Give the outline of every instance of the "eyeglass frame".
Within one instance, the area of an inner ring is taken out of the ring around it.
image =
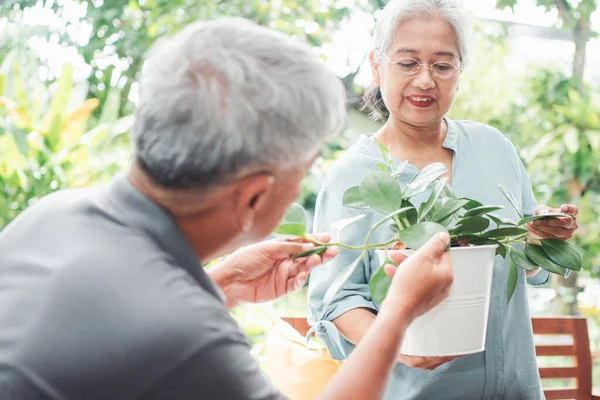
[[[409,76],[417,75],[421,71],[423,66],[427,66],[429,68],[432,75],[440,79],[449,79],[456,76],[457,72],[462,71],[463,67],[462,65],[458,67],[454,64],[448,61],[440,61],[433,63],[429,64],[425,64],[421,63],[417,60],[409,57],[401,58],[396,61],[392,61],[384,51],[383,54],[387,61],[395,66],[397,71],[404,75]],[[433,66],[440,63],[444,63],[450,65],[455,68],[453,74],[447,77],[439,77],[433,69]],[[418,64],[418,68],[412,73],[407,73],[400,70],[397,66],[401,60],[412,60]]]

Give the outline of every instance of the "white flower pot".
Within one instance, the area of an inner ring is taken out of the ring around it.
[[[485,344],[494,260],[497,245],[450,248],[454,278],[449,297],[433,309],[418,318],[408,327],[401,346],[400,352],[406,355],[421,356],[447,356],[464,355],[480,352],[485,349]],[[379,249],[377,252],[381,265],[385,258],[385,251]],[[409,255],[415,251],[409,250],[402,250],[405,254]]]

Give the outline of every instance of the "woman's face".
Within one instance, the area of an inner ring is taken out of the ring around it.
[[[396,32],[395,40],[388,48],[386,52],[387,57],[393,62],[405,58],[414,59],[423,65],[417,74],[411,75],[403,75],[398,68],[384,57],[376,64],[371,53],[373,72],[373,82],[380,87],[383,98],[392,118],[417,126],[425,126],[439,122],[449,110],[451,106],[458,87],[459,72],[448,78],[440,78],[433,75],[428,65],[438,62],[449,62],[460,68],[459,54],[455,34],[446,20],[438,17],[434,18],[417,17],[402,21]]]

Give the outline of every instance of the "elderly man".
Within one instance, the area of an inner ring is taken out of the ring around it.
[[[286,37],[241,19],[195,23],[171,38],[159,42],[149,53],[140,77],[140,98],[132,133],[136,158],[126,176],[117,176],[106,187],[63,191],[46,197],[18,217],[0,235],[0,392],[2,399],[273,399],[281,397],[259,370],[258,363],[250,356],[248,343],[227,309],[240,302],[267,301],[303,285],[311,268],[335,256],[335,250],[294,261],[288,256],[310,248],[312,244],[270,241],[243,248],[206,272],[200,264],[264,238],[272,231],[300,190],[302,180],[326,135],[341,128],[346,118],[342,85],[306,47]],[[414,256],[403,262],[403,274],[396,274],[376,322],[322,396],[327,399],[374,398],[382,395],[405,329],[411,321],[446,297],[453,277],[447,252],[448,236],[435,237]]]

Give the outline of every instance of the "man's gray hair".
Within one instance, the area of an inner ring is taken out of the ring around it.
[[[373,46],[375,61],[379,62],[390,45],[394,42],[397,30],[403,21],[417,17],[442,17],[448,22],[455,34],[461,68],[465,65],[469,56],[469,22],[464,9],[456,0],[390,0],[382,10],[377,22],[374,35]],[[385,106],[379,87],[371,86],[365,92],[363,98],[366,108],[371,110],[371,116],[375,119],[387,119],[389,112]]]
[[[141,72],[139,101],[132,133],[136,157],[146,171],[162,186],[173,188],[200,188],[226,181],[243,171],[293,167],[308,161],[316,152],[328,135],[343,128],[346,122],[345,93],[341,82],[308,47],[289,37],[246,20],[229,18],[194,23],[172,37],[159,41],[149,52]]]

